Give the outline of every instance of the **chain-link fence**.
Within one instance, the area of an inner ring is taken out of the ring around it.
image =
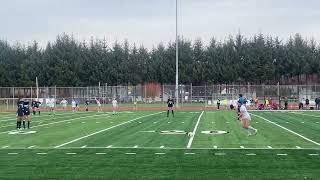
[[[162,85],[154,83],[152,84],[133,86],[106,86],[84,87],[39,87],[38,89],[34,87],[0,87],[0,109],[15,109],[17,101],[20,98],[34,99],[38,98],[45,106],[47,99],[53,99],[58,107],[64,97],[70,104],[73,99],[83,105],[88,100],[93,104],[95,104],[97,98],[104,106],[109,106],[113,98],[116,98],[121,106],[126,107],[132,107],[136,105],[148,107],[165,107],[167,99],[171,96],[179,102],[179,107],[192,107],[196,106],[209,107],[215,107],[218,99],[220,99],[221,103],[226,106],[237,101],[239,94],[243,94],[243,96],[249,100],[256,99],[262,103],[267,99],[272,98],[273,102],[281,107],[284,107],[284,99],[286,98],[289,104],[295,105],[308,99],[310,100],[310,105],[313,106],[315,97],[320,97],[320,85],[217,85],[203,86],[179,85],[179,97],[175,97],[175,85]]]

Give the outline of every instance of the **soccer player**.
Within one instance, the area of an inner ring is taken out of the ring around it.
[[[36,111],[38,111],[38,115],[40,115],[40,111],[39,107],[41,103],[41,102],[36,99],[34,99],[31,104],[32,105],[33,115],[36,115]]]
[[[67,107],[68,102],[67,101],[64,97],[63,100],[59,103],[62,104],[63,110],[65,111]]]
[[[251,118],[248,112],[247,111],[246,105],[245,104],[247,103],[242,104],[238,103],[238,104],[240,107],[240,118],[242,122],[243,126],[243,127],[248,134],[248,136],[255,135],[257,134],[258,130],[254,128],[251,126],[250,125]]]
[[[24,114],[23,113],[24,102],[23,99],[20,98],[17,103],[17,122],[16,126],[17,130],[20,130],[21,129],[21,125],[23,118]]]
[[[116,113],[116,111],[118,107],[118,103],[116,99],[114,97],[112,103],[113,111],[113,115],[117,114]]]
[[[86,111],[88,111],[88,107],[90,103],[90,101],[88,100],[85,101]]]
[[[27,121],[27,126],[29,130],[30,127],[30,119],[31,121],[30,114],[30,108],[29,104],[30,105],[29,101],[26,101],[26,99],[23,103],[23,126],[24,130],[26,128],[25,125],[25,121]]]
[[[169,99],[167,101],[168,108],[167,111],[167,117],[169,117],[169,112],[171,109],[172,115],[174,118],[174,113],[173,108],[174,104],[174,100],[171,95],[170,97],[169,95]]]
[[[97,104],[98,108],[97,106],[97,111],[100,112],[101,110],[101,103],[100,102],[96,97],[95,100]]]
[[[72,100],[72,104],[71,102],[73,111],[74,113],[76,110],[77,104],[75,100],[73,98]]]
[[[305,103],[305,108],[308,109],[309,109],[309,103],[310,103],[308,98],[306,98]]]
[[[217,108],[219,111],[220,107],[220,99],[218,99],[217,102]]]
[[[243,105],[245,101],[242,94],[239,94],[238,105],[237,109],[238,111],[238,118],[236,119],[240,120],[240,109],[241,105]]]
[[[50,110],[49,116],[50,115],[52,114],[50,113],[54,113],[53,110],[54,112],[55,100],[53,99],[49,99],[48,105]]]

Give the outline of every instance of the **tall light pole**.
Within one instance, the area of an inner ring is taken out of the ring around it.
[[[178,0],[176,0],[176,80],[175,91],[176,103],[176,107],[179,107],[179,95],[178,80]]]

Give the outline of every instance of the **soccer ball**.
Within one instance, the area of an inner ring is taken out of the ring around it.
[[[188,137],[192,137],[193,136],[193,132],[189,132],[187,133]]]

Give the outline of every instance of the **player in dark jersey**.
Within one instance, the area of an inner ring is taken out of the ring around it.
[[[23,110],[23,103],[24,103],[23,99],[19,99],[17,103],[17,122],[16,127],[19,131],[21,129],[21,125],[23,118],[24,115]]]
[[[86,111],[88,111],[88,108],[90,101],[88,100],[85,101]]]
[[[24,101],[23,106],[23,111],[24,115],[23,122],[23,127],[25,130],[25,121],[27,121],[28,130],[30,127],[30,119],[31,121],[30,112],[30,102],[28,101]]]
[[[36,113],[37,110],[38,112],[39,116],[40,115],[40,111],[39,107],[41,103],[42,102],[40,102],[35,99],[34,99],[31,104],[32,105],[33,115],[37,114]]]
[[[171,96],[170,96],[167,102],[168,107],[167,112],[167,117],[169,117],[169,111],[171,110],[172,111],[172,115],[174,118],[174,113],[173,109],[174,101]]]

